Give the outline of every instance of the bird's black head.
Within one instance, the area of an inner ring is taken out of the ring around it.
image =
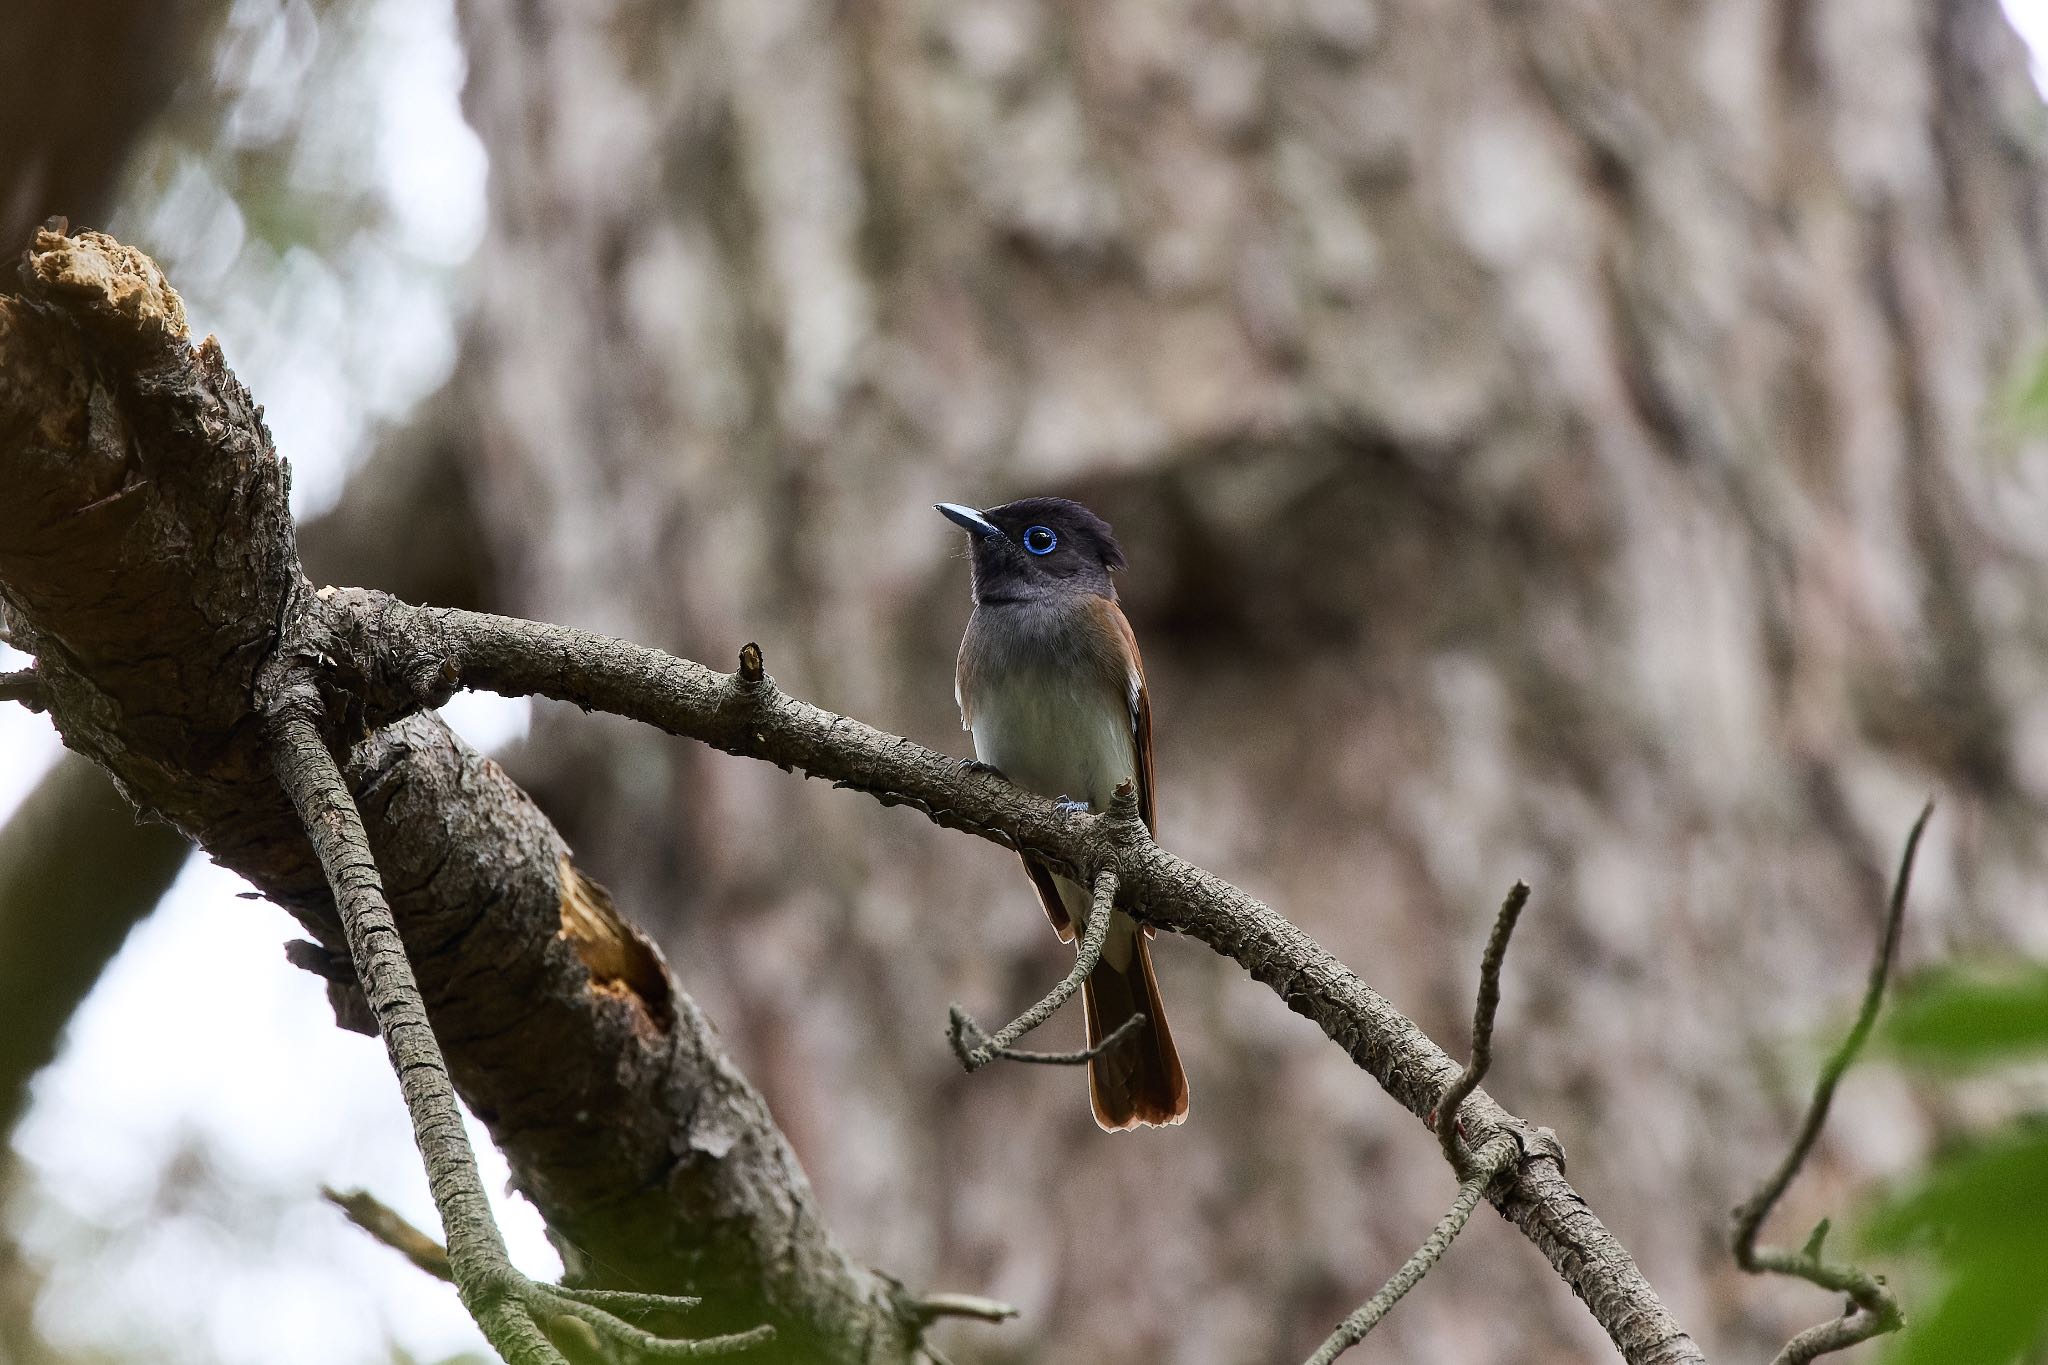
[[[1108,524],[1079,503],[1056,497],[1031,497],[980,511],[956,504],[938,504],[936,509],[969,532],[975,602],[983,604],[1022,600],[1079,591],[1115,599],[1110,573],[1125,566],[1125,559]]]

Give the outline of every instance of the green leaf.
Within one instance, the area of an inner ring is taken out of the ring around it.
[[[1926,1178],[1881,1209],[1865,1228],[1865,1240],[1882,1249],[1920,1245],[1943,1271],[1944,1289],[1931,1304],[1914,1307],[1904,1334],[1886,1356],[1887,1365],[2004,1365],[2035,1353],[2048,1336],[2048,1226],[2048,1126],[2015,1123],[1981,1146],[1940,1158]]]
[[[1943,1264],[1960,1265],[1993,1256],[2030,1264],[2039,1284],[2048,1285],[2048,1195],[2048,1125],[2015,1125],[1978,1146],[1942,1158],[1921,1182],[1883,1204],[1864,1226],[1864,1239],[1879,1250],[1898,1250],[1912,1244],[1925,1244]]]
[[[2017,978],[1995,981],[1948,978],[1918,985],[1904,992],[1896,1002],[1884,1029],[1890,1044],[1911,1059],[1928,1064],[1987,1063],[2031,1051],[2048,1051],[2048,970],[2037,969]]]
[[[1886,1365],[2001,1365],[2032,1356],[2048,1335],[2048,1296],[2042,1295],[2041,1267],[1995,1263],[1976,1266],[1952,1279],[1934,1303],[1914,1313],[1886,1356]]]
[[[2032,363],[2012,393],[2010,408],[2013,425],[2022,432],[2040,432],[2048,429],[2048,354]]]

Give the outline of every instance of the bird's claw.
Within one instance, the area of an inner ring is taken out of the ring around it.
[[[1061,814],[1092,814],[1092,805],[1088,802],[1062,796],[1055,801],[1055,807]]]
[[[962,773],[991,775],[1000,778],[1004,777],[1002,771],[995,765],[972,758],[958,760],[957,768]]]

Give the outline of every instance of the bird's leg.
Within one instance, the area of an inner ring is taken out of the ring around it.
[[[1073,969],[1043,999],[991,1037],[957,1004],[950,1007],[949,1042],[966,1070],[974,1072],[997,1058],[1057,1065],[1081,1065],[1121,1043],[1144,1025],[1146,1015],[1138,1013],[1093,1047],[1070,1053],[1040,1053],[1015,1050],[1014,1043],[1043,1023],[1074,995],[1101,958],[1118,881],[1115,872],[1102,871],[1094,881],[1092,906]]]
[[[964,773],[989,775],[1007,780],[1005,774],[995,765],[973,758],[965,758],[958,761],[957,766],[958,770]]]
[[[1076,800],[1067,796],[1062,796],[1055,801],[1055,808],[1063,814],[1091,814],[1094,807],[1086,800]]]

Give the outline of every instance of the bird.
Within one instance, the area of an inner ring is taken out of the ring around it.
[[[963,726],[972,736],[976,763],[1031,791],[1101,813],[1120,784],[1131,782],[1145,827],[1155,831],[1153,744],[1150,701],[1136,637],[1119,605],[1112,575],[1127,563],[1109,524],[1078,502],[1056,497],[1031,497],[984,509],[943,502],[934,507],[969,534],[973,608],[959,651],[954,688]],[[1122,910],[1112,910],[1100,960],[1082,985],[1087,1042],[1092,1049],[1141,1011],[1147,1018],[1140,1030],[1087,1063],[1091,1106],[1099,1126],[1108,1131],[1182,1123],[1188,1111],[1189,1089],[1164,1012],[1147,942],[1150,933]],[[1088,890],[1024,852],[1023,865],[1057,936],[1066,943],[1086,928],[1093,901]]]

